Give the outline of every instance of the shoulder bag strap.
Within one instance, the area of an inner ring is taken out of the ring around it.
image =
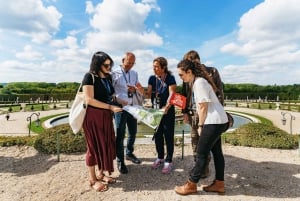
[[[92,76],[93,82],[93,86],[95,82],[94,74],[90,73],[90,75]],[[79,87],[77,91],[77,94],[79,92],[82,87],[82,82],[81,82]]]

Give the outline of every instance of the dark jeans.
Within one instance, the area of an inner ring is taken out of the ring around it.
[[[156,132],[155,137],[155,141],[156,149],[158,156],[159,159],[164,159],[164,142],[166,142],[166,146],[167,154],[165,160],[167,162],[172,162],[173,155],[174,149],[174,138],[175,118],[175,111],[174,107],[171,107],[168,111],[168,113],[164,115]]]
[[[193,153],[194,158],[196,158],[197,154],[197,146],[199,139],[198,130],[197,132],[198,128],[199,118],[197,113],[195,112],[194,116],[190,115],[188,115],[188,123],[190,124],[191,128],[190,134],[191,138],[191,142]],[[197,120],[193,123],[193,118]]]
[[[124,162],[124,141],[126,129],[126,124],[128,129],[128,134],[126,150],[126,154],[129,155],[133,153],[134,149],[134,145],[136,137],[137,129],[137,121],[132,115],[125,111],[115,113],[115,124],[117,132],[116,133],[116,150],[117,160],[123,162]]]
[[[221,139],[221,134],[225,131],[227,124],[227,123],[223,124],[206,124],[203,128],[200,135],[197,147],[197,155],[196,162],[191,172],[190,173],[190,178],[189,176],[190,181],[195,182],[193,183],[198,183],[201,177],[201,176],[204,172],[207,161],[207,158],[210,152],[211,151],[213,155],[215,170],[215,179],[219,180],[224,181],[224,173],[225,163],[223,154],[222,150]]]

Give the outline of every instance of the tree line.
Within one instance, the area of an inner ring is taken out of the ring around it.
[[[225,84],[224,87],[224,92],[225,98],[236,100],[237,99],[247,99],[247,96],[249,100],[258,99],[266,99],[272,101],[277,101],[278,99],[281,101],[296,100],[300,100],[300,84],[286,85],[268,85],[264,86],[255,84]]]
[[[66,100],[72,100],[77,92],[80,83],[72,82],[53,83],[39,82],[14,82],[0,85],[0,102],[12,102],[17,100],[19,102],[25,102],[37,100],[43,101]],[[300,84],[286,85],[268,85],[246,84],[224,84],[224,96],[226,100],[255,100],[260,99],[272,101],[277,101],[278,99],[281,101],[295,100],[300,100]],[[177,92],[181,92],[182,85],[178,85]]]

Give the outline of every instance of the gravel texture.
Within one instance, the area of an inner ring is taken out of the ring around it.
[[[298,150],[282,150],[242,147],[236,147],[228,145],[223,146],[226,164],[225,177],[226,195],[220,196],[214,193],[207,193],[201,190],[201,185],[210,183],[214,177],[213,162],[210,164],[211,174],[209,178],[202,180],[198,183],[198,193],[193,195],[185,196],[177,195],[174,191],[174,186],[184,184],[188,177],[188,173],[193,164],[190,144],[184,145],[184,157],[182,160],[182,150],[180,146],[175,146],[174,161],[175,168],[173,172],[167,175],[162,174],[160,170],[152,170],[151,165],[156,156],[154,144],[139,144],[135,146],[135,152],[138,157],[142,159],[142,164],[137,165],[127,161],[129,173],[124,175],[119,175],[117,169],[113,174],[117,179],[117,183],[109,186],[109,190],[105,192],[96,192],[88,186],[87,171],[85,165],[85,154],[60,155],[60,162],[57,162],[57,156],[41,154],[31,147],[19,147],[15,146],[6,148],[0,146],[0,201],[72,201],[98,201],[103,200],[126,201],[179,201],[208,200],[212,201],[225,200],[300,200],[300,158],[298,154]]]

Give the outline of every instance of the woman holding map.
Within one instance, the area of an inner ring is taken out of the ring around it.
[[[173,160],[174,144],[174,138],[175,116],[175,110],[174,106],[169,104],[168,101],[169,97],[176,91],[176,83],[175,78],[168,69],[168,64],[167,60],[163,57],[158,57],[153,60],[153,70],[155,75],[150,75],[148,82],[148,88],[147,93],[150,97],[152,101],[152,107],[158,109],[164,109],[164,114],[160,123],[156,131],[154,140],[155,140],[156,149],[158,156],[154,162],[152,166],[153,169],[157,169],[163,165],[162,172],[166,174],[171,172],[173,167],[172,158]],[[164,158],[165,153],[164,146],[164,142],[166,142],[166,151],[167,151],[165,159]]]

